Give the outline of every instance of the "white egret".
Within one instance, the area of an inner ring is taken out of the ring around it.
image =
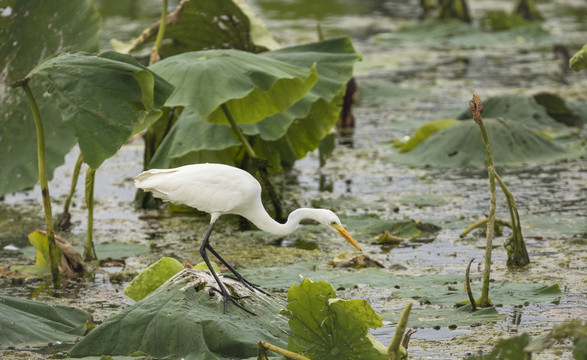
[[[247,312],[251,313],[235,300],[241,299],[230,294],[213,269],[207,255],[207,249],[234,274],[236,279],[251,289],[255,289],[267,294],[256,285],[249,282],[215,251],[209,243],[210,235],[215,224],[219,217],[224,214],[235,214],[243,216],[262,230],[275,235],[285,235],[294,232],[302,219],[313,219],[337,232],[357,249],[361,250],[357,243],[342,226],[338,217],[331,211],[327,209],[300,208],[291,212],[286,223],[282,224],[271,218],[264,208],[261,199],[261,185],[252,175],[241,169],[221,164],[194,164],[171,169],[152,169],[141,173],[135,177],[135,187],[152,192],[154,197],[167,201],[184,204],[211,214],[210,224],[200,248],[200,253],[219,286],[219,292],[225,297],[224,310],[226,312],[226,302],[230,301]]]

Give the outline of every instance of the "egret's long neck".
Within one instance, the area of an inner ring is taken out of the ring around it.
[[[291,212],[288,217],[287,222],[284,224],[279,223],[272,218],[270,216],[264,209],[260,209],[256,212],[247,214],[247,218],[252,222],[260,229],[275,235],[286,235],[295,231],[302,219],[315,217],[312,215],[317,211],[321,211],[318,209],[304,208],[300,208]]]

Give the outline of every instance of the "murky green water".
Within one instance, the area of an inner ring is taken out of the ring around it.
[[[316,153],[298,162],[292,171],[275,177],[289,210],[310,204],[314,199],[327,199],[347,195],[356,197],[361,205],[342,212],[348,214],[374,213],[389,220],[416,219],[443,227],[434,241],[389,249],[362,243],[364,252],[398,274],[461,274],[472,256],[482,261],[484,238],[475,236],[459,239],[461,230],[487,213],[490,201],[485,168],[432,169],[398,165],[389,161],[392,140],[412,133],[419,125],[465,108],[473,92],[484,98],[505,92],[531,94],[547,90],[573,100],[587,101],[587,75],[573,72],[563,80],[558,59],[551,54],[552,44],[521,43],[505,47],[453,48],[442,46],[397,46],[373,40],[375,34],[391,31],[418,19],[418,1],[291,1],[259,0],[251,2],[283,45],[317,40],[316,24],[320,24],[326,37],[349,35],[364,59],[356,68],[358,88],[375,80],[396,85],[402,92],[373,99],[363,98],[354,109],[356,120],[353,148],[339,146],[324,168],[320,168]],[[502,246],[506,236],[496,238],[492,279],[559,284],[565,294],[560,303],[498,308],[507,316],[504,322],[476,327],[421,329],[411,338],[410,353],[414,359],[434,358],[461,359],[467,354],[489,349],[496,339],[528,330],[533,336],[546,333],[556,323],[568,318],[587,318],[586,219],[587,159],[517,167],[496,167],[516,199],[532,264],[523,270],[512,271],[505,267],[506,253]],[[132,275],[163,255],[194,263],[200,262],[197,250],[208,221],[207,217],[138,212],[133,205],[134,191],[132,179],[142,168],[142,143],[138,139],[125,146],[116,156],[105,162],[96,174],[94,236],[98,244],[118,242],[144,245],[142,254],[127,258],[123,276],[109,276],[122,268],[101,268],[92,277],[68,282],[57,293],[40,280],[0,280],[1,293],[66,303],[90,311],[99,322],[133,302],[120,293]],[[238,219],[227,217],[216,226],[213,242],[216,249],[239,268],[252,269],[307,261],[325,265],[341,252],[353,253],[344,242],[325,231],[296,233],[281,239],[256,232],[240,234]],[[31,262],[30,253],[5,249],[8,244],[21,249],[28,247],[27,233],[43,226],[39,187],[31,191],[7,196],[0,204],[0,266]],[[95,3],[106,19],[101,45],[106,48],[110,37],[126,40],[158,18],[158,2],[117,2],[102,0]],[[538,2],[547,20],[545,26],[559,43],[563,41],[574,51],[585,41],[587,6],[581,1]],[[390,299],[388,289],[360,288],[338,293],[348,298],[367,298],[377,311],[401,309],[408,300]],[[78,152],[72,151],[50,185],[55,214],[60,212],[69,186],[71,171]],[[75,245],[85,242],[86,218],[81,186],[74,200],[72,214],[74,225],[70,232],[59,234]],[[487,9],[511,9],[511,1],[470,1],[472,16],[477,19]],[[386,345],[391,338],[394,326],[387,324],[373,333]],[[505,198],[499,192],[497,217],[508,219]],[[535,358],[552,359],[553,353],[543,353]],[[324,184],[331,184],[331,192],[320,191]],[[473,266],[473,273],[480,273],[481,267]]]

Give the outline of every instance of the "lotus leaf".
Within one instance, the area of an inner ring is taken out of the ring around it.
[[[490,118],[506,118],[527,126],[530,128],[544,131],[565,129],[566,127],[552,118],[545,107],[538,103],[534,97],[517,94],[504,94],[493,96],[483,101],[483,119]],[[466,120],[473,119],[469,108],[466,108],[458,115],[457,119]]]
[[[434,133],[418,146],[407,153],[391,155],[391,159],[396,162],[421,166],[429,165],[442,167],[476,165],[483,165],[486,157],[481,133],[475,121],[468,120]],[[532,162],[549,161],[567,156],[567,152],[548,138],[538,134],[527,126],[513,120],[497,118],[485,118],[484,122],[490,142],[495,163],[500,164],[520,164]]]
[[[69,342],[75,340],[87,330],[87,326],[92,320],[91,315],[81,310],[66,306],[0,295],[0,347],[5,348],[11,346],[26,346],[44,345],[50,342]]]
[[[269,116],[286,109],[304,96],[317,81],[316,67],[305,68],[238,50],[206,50],[184,53],[161,60],[149,68],[177,87],[167,101],[166,106],[185,106],[206,120],[218,124],[230,124],[220,105],[226,106],[237,124],[255,123]]]
[[[522,304],[526,302],[538,303],[555,301],[563,295],[557,284],[549,286],[544,286],[543,284],[523,283],[505,281],[497,283],[491,283],[489,292],[491,295],[491,299],[494,304],[513,305]],[[462,284],[455,284],[448,287],[442,283],[436,285],[423,287],[421,286],[405,287],[393,292],[392,296],[398,298],[415,298],[422,302],[428,302],[439,305],[453,305],[467,297]],[[481,294],[481,283],[472,283],[471,287],[474,294]]]
[[[70,350],[70,356],[129,355],[138,351],[156,358],[215,359],[226,359],[254,357],[257,353],[257,341],[262,340],[285,348],[288,334],[286,318],[278,313],[284,305],[280,298],[252,292],[237,282],[227,278],[223,279],[224,283],[237,294],[251,296],[243,301],[243,305],[259,316],[253,316],[229,304],[227,312],[223,314],[224,300],[213,289],[216,285],[215,281],[208,271],[186,269],[176,275],[140,301],[108,319],[92,331]]]
[[[400,147],[400,152],[407,152],[411,150],[417,146],[431,135],[436,132],[445,128],[456,124],[459,120],[451,119],[442,119],[433,121],[426,124],[417,129],[407,142]]]
[[[580,71],[586,68],[587,68],[587,44],[585,44],[582,49],[573,55],[569,61],[569,67],[575,71]]]
[[[162,258],[145,269],[130,282],[124,290],[123,293],[127,296],[136,301],[138,301],[146,296],[165,282],[174,275],[184,269],[183,265],[178,261],[169,257],[164,257]]]
[[[503,321],[507,315],[498,313],[496,308],[492,307],[483,309],[473,312],[470,305],[466,305],[458,308],[452,307],[430,307],[416,308],[411,310],[411,315],[407,326],[414,328],[431,328],[436,326],[447,327],[452,325],[465,326],[490,323],[497,321]],[[390,321],[397,324],[401,314],[401,310],[396,311],[384,311],[381,313],[383,320]]]
[[[277,48],[278,44],[257,14],[250,7],[244,0],[218,0],[214,1],[200,0],[182,1],[176,10],[168,15],[174,20],[168,20],[164,38],[171,40],[162,44],[159,52],[163,58],[184,52],[211,49],[226,48],[227,43],[232,48],[256,53]],[[138,38],[127,44],[116,40],[111,41],[113,47],[117,52],[128,53],[149,42],[154,41],[157,31],[158,27],[146,30]]]
[[[351,78],[353,65],[359,58],[348,38],[338,38],[279,50],[262,54],[266,57],[308,68],[315,64],[319,76],[316,84],[305,97],[285,111],[273,115],[253,124],[239,124],[244,133],[254,137],[251,141],[257,156],[270,160],[274,171],[280,170],[283,163],[290,164],[316,148],[320,142],[331,130],[338,117],[339,105],[342,101],[342,92],[347,81]],[[201,118],[191,114],[182,114],[179,120],[161,145],[150,166],[157,167],[177,166],[195,162],[220,162],[228,164],[234,164],[235,151],[240,144],[231,133],[229,126],[210,124],[205,124]]]
[[[94,169],[98,168],[103,161],[115,154],[120,147],[129,139],[133,132],[144,128],[158,118],[158,111],[172,91],[172,86],[136,62],[131,56],[108,52],[97,56],[81,53],[68,53],[50,57],[35,67],[27,76],[30,80],[31,88],[43,86],[49,94],[55,94],[60,108],[62,120],[74,129],[84,161]]]
[[[45,57],[55,53],[78,50],[92,52],[98,51],[98,31],[101,26],[100,16],[88,0],[56,3],[44,1],[20,0],[3,0],[2,7],[12,11],[3,13],[0,23],[0,66],[4,78],[0,83],[0,109],[0,166],[3,170],[0,174],[0,195],[33,187],[38,181],[38,175],[35,128],[31,112],[24,92],[19,89],[9,89],[7,83],[24,78],[29,71]],[[43,116],[46,138],[46,152],[48,176],[51,180],[55,168],[64,163],[64,157],[77,142],[72,129],[62,122],[57,103],[53,101],[39,102],[40,111]],[[37,101],[43,99],[44,88],[33,88],[33,92]]]
[[[323,282],[315,282],[305,279],[301,284],[292,286],[288,292],[287,297],[288,302],[286,314],[290,318],[289,323],[292,333],[288,346],[289,350],[302,354],[312,359],[387,359],[387,356],[376,350],[367,335],[369,328],[376,328],[383,325],[380,315],[376,314],[365,300],[343,300],[335,298],[336,292],[330,284]]]

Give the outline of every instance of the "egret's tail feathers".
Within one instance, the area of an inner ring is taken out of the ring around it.
[[[169,201],[168,194],[157,189],[156,188],[160,186],[161,183],[165,181],[165,174],[169,174],[175,172],[175,169],[153,169],[142,172],[134,178],[135,187],[136,187],[152,193],[154,197],[159,198],[165,201]]]

